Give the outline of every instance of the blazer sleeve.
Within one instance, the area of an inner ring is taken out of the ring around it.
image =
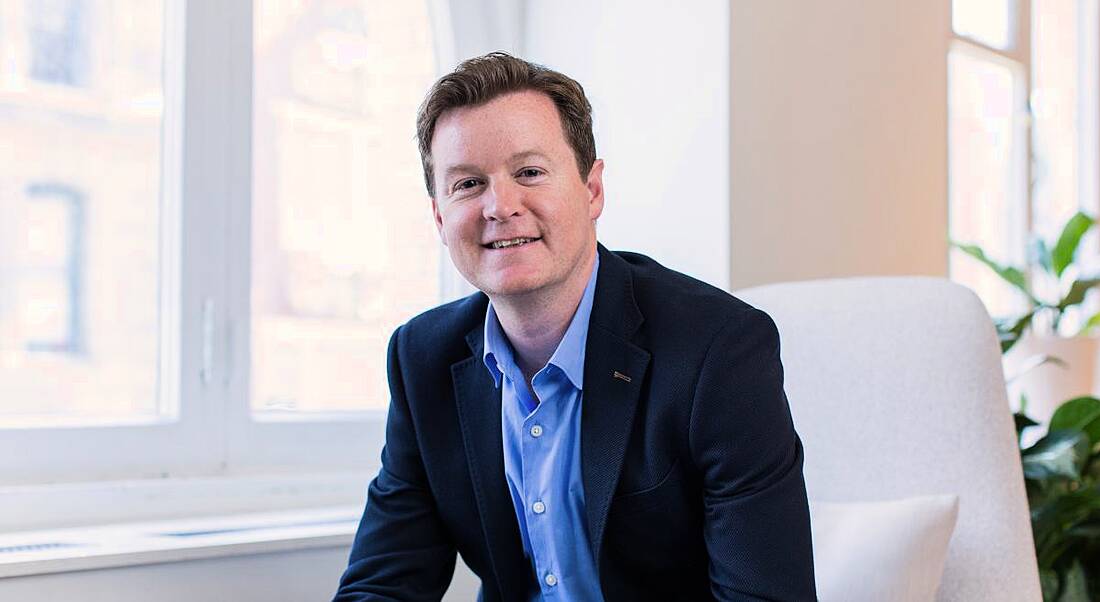
[[[816,599],[809,512],[803,473],[803,446],[794,429],[784,389],[778,330],[770,317],[754,307],[732,316],[715,335],[704,360],[694,394],[689,437],[691,452],[703,482],[705,515],[704,536],[708,554],[712,595],[719,600],[769,600],[800,601]]]
[[[455,566],[456,550],[437,512],[436,503],[428,485],[404,388],[401,364],[401,328],[391,338],[388,350],[388,377],[391,396],[380,472],[369,486],[366,506],[353,543],[347,568],[341,578],[334,602],[399,601],[424,601],[441,599],[451,581]]]

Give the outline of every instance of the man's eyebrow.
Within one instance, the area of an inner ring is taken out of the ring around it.
[[[481,170],[472,164],[458,164],[447,166],[443,173],[445,179],[453,176],[457,174],[473,174],[480,173]]]
[[[448,166],[444,169],[443,174],[445,179],[452,177],[458,174],[476,174],[481,173],[482,169],[472,164],[457,164]],[[515,153],[509,158],[509,162],[516,162],[532,158],[538,158],[549,162],[549,158],[543,153],[537,150],[532,149]]]
[[[547,156],[539,151],[535,150],[527,150],[513,154],[510,160],[514,162],[534,157],[546,161],[550,160]]]

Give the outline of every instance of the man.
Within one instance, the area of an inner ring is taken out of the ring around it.
[[[640,254],[611,252],[596,242],[595,222],[604,208],[603,161],[596,159],[589,104],[579,84],[563,75],[500,52],[466,61],[434,85],[417,116],[420,151],[436,225],[457,269],[482,292],[424,313],[396,330],[389,345],[388,377],[392,396],[380,473],[374,482],[336,600],[439,600],[451,580],[457,551],[482,581],[482,600],[813,600],[815,593],[801,442],[794,431],[783,389],[777,328],[766,314],[715,288],[667,269]],[[689,212],[669,218],[699,219]]]

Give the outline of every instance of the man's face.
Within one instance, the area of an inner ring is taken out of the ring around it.
[[[602,162],[598,160],[582,180],[572,150],[565,139],[557,109],[548,95],[526,90],[498,97],[485,105],[448,110],[437,121],[431,146],[435,169],[435,197],[432,202],[436,225],[457,269],[472,285],[494,297],[519,296],[531,293],[551,295],[567,283],[588,278],[580,270],[595,253],[595,222],[603,209]],[[501,241],[514,244],[496,249]]]

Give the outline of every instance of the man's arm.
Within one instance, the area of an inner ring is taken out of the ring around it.
[[[703,363],[693,401],[690,436],[692,454],[703,480],[705,512],[704,536],[710,560],[711,591],[718,600],[769,600],[800,601],[816,599],[808,505],[802,470],[803,448],[793,426],[784,390],[778,331],[769,315],[752,308],[732,317],[715,335]]]
[[[456,551],[437,513],[435,502],[428,486],[405,393],[399,359],[401,328],[391,337],[388,354],[388,376],[391,396],[381,470],[369,486],[367,503],[350,555],[349,564],[341,579],[334,602],[398,600],[403,601],[440,600],[453,577]]]

